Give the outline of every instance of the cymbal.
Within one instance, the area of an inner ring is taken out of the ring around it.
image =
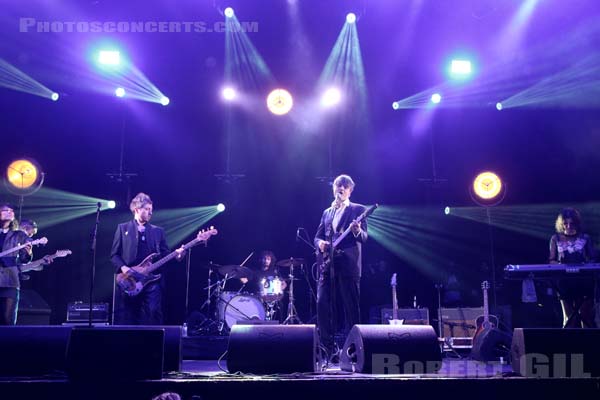
[[[226,265],[218,267],[218,270],[221,275],[227,275],[231,278],[246,278],[250,277],[254,274],[248,267],[237,265]]]
[[[305,261],[301,258],[291,258],[287,259],[284,259],[278,262],[277,262],[276,266],[284,268],[290,268],[293,264],[294,268],[299,266],[304,265]]]

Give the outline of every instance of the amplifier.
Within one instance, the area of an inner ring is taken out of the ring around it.
[[[89,303],[85,303],[78,301],[73,303],[69,303],[67,309],[67,322],[82,322],[89,321]],[[93,303],[92,308],[92,321],[97,322],[107,322],[109,319],[109,310],[108,303]]]
[[[443,328],[443,337],[450,338],[454,338],[459,337],[463,338],[467,337],[471,339],[474,335],[476,330],[476,321],[478,317],[483,315],[483,307],[478,308],[441,308],[441,316]]]
[[[428,308],[398,308],[398,319],[404,320],[404,325],[429,325],[429,312]],[[393,312],[393,308],[382,308],[381,311],[381,316],[382,324],[389,324],[389,320],[392,319]]]

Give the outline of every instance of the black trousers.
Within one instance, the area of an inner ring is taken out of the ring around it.
[[[17,289],[17,297],[0,297],[0,325],[15,325],[17,320],[17,316],[19,297],[19,292]]]
[[[158,282],[154,282],[147,285],[141,293],[134,297],[128,297],[118,286],[115,288],[114,325],[163,325],[162,298],[162,279]]]
[[[339,318],[343,315],[345,321],[344,332],[346,334],[353,325],[360,323],[360,277],[342,275],[336,272],[333,281],[335,292],[335,299],[331,298],[332,293],[330,273],[326,271],[320,275],[317,292],[317,322],[321,344],[329,351],[333,350],[335,345],[334,338],[338,324]]]

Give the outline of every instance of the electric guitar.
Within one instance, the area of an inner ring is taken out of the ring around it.
[[[488,281],[482,282],[483,298],[483,316],[479,316],[476,321],[477,328],[473,338],[474,342],[479,334],[480,335],[483,331],[490,330],[498,326],[498,317],[489,314],[488,294],[488,290],[490,286]]]
[[[320,271],[323,271],[328,268],[331,262],[330,257],[331,253],[335,254],[341,252],[338,248],[339,244],[346,238],[351,231],[351,224],[345,230],[336,237],[331,244],[323,253],[317,249],[317,263],[320,267]],[[378,204],[375,204],[365,209],[356,219],[356,222],[360,223],[367,218],[378,208]]]
[[[404,322],[403,321],[398,319],[398,310],[397,293],[396,289],[397,285],[397,281],[396,279],[397,275],[395,272],[392,276],[391,280],[392,294],[392,302],[393,306],[392,313],[392,319],[389,320],[390,325],[400,325]]]
[[[116,275],[116,283],[124,292],[128,296],[133,297],[141,293],[145,286],[152,282],[156,281],[161,278],[161,275],[151,273],[174,258],[178,255],[178,251],[176,250],[155,262],[151,261],[158,253],[149,254],[140,264],[127,270],[127,272],[122,272]],[[205,231],[200,231],[195,239],[185,244],[182,249],[186,250],[208,240],[211,236],[219,234],[215,227],[210,227],[210,229]]]
[[[48,243],[48,239],[46,237],[42,237],[42,238],[34,240],[30,242],[26,242],[20,245],[19,245],[7,250],[0,253],[0,257],[2,257],[7,256],[20,250],[24,248],[29,245],[34,246],[40,245],[45,245]]]
[[[45,265],[46,265],[52,260],[56,258],[60,258],[65,257],[72,254],[72,250],[58,250],[55,254],[49,255],[25,265],[20,266],[20,272],[37,271],[41,271]]]

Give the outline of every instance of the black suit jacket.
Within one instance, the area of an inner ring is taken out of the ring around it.
[[[366,219],[361,222],[361,233],[355,237],[351,231],[339,245],[338,249],[343,250],[342,254],[334,259],[334,264],[335,272],[344,276],[360,277],[362,270],[362,244],[366,242],[368,236]],[[331,241],[332,233],[333,229],[332,225],[335,209],[331,207],[324,211],[314,239],[314,243],[317,248],[319,240],[324,240]],[[361,213],[365,211],[365,206],[351,202],[346,208],[343,213],[337,228],[336,234],[337,236],[347,228],[353,220],[359,217]]]
[[[111,253],[111,260],[118,274],[121,266],[127,266],[132,267],[137,258],[138,238],[139,233],[137,229],[137,224],[135,219],[125,223],[119,224],[115,233]],[[151,252],[157,253],[162,257],[169,253],[169,249],[166,243],[165,234],[163,228],[150,224],[146,224],[146,239]]]

